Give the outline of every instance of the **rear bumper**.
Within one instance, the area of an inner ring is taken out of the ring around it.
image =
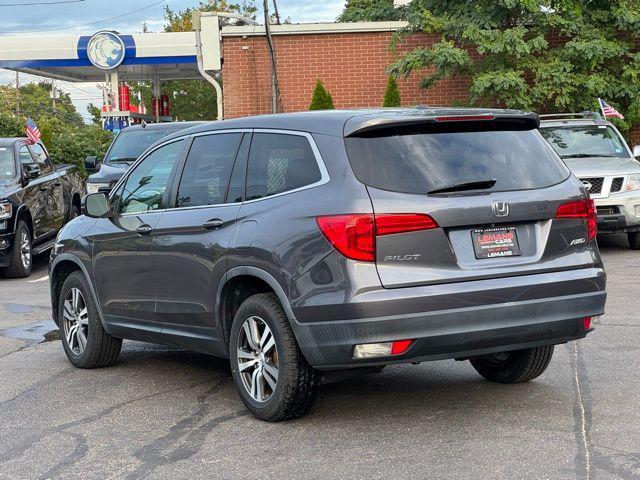
[[[510,289],[521,289],[520,300],[484,304],[463,306],[456,308],[341,320],[301,322],[299,316],[294,328],[299,345],[308,360],[314,367],[325,370],[453,358],[463,358],[495,352],[529,348],[534,346],[556,344],[582,338],[588,333],[584,328],[582,318],[603,315],[606,297],[604,271],[598,267],[573,271],[514,277]],[[404,339],[415,339],[408,351],[402,355],[367,359],[353,359],[353,351],[356,344],[384,342]],[[552,287],[556,283],[575,288],[575,294],[563,294],[567,289],[559,288],[559,296],[550,295],[532,299],[526,292],[543,291],[538,288],[542,283]],[[397,289],[398,299],[406,294],[405,290],[423,290],[426,297],[434,293],[434,287],[422,287],[418,289]],[[468,294],[469,285],[483,282],[466,282],[458,285],[462,295]],[[494,299],[507,296],[499,291],[484,292]],[[390,302],[394,302],[387,289],[385,296]],[[381,311],[387,310],[380,304]],[[491,281],[484,281],[488,287]]]

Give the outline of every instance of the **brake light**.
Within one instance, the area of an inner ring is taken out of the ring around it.
[[[586,219],[587,227],[587,240],[590,241],[596,237],[597,231],[597,219],[595,206],[593,199],[585,199],[566,203],[559,206],[556,214],[556,218],[582,218]]]
[[[353,260],[370,261],[375,261],[375,255],[374,215],[342,215],[322,217],[318,217],[316,220],[321,231],[335,249],[345,256]]]
[[[346,257],[355,260],[374,262],[376,255],[376,236],[404,233],[438,228],[437,224],[433,218],[425,214],[382,214],[378,215],[366,214],[349,214],[347,215],[323,216],[316,219],[319,229],[336,250]]]
[[[405,233],[414,231],[432,229],[438,227],[437,223],[429,215],[423,214],[391,214],[389,215],[381,214],[375,216],[376,236],[400,233]]]
[[[439,122],[460,121],[487,121],[494,120],[496,116],[490,115],[468,115],[464,116],[460,115],[461,116],[447,116],[435,117],[435,121]]]

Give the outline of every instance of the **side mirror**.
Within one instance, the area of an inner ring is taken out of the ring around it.
[[[94,173],[98,170],[100,163],[100,159],[96,156],[87,156],[84,161],[85,169],[90,173]]]
[[[82,200],[82,213],[87,216],[93,218],[106,218],[110,216],[111,210],[111,206],[108,197],[102,193],[92,193],[84,196]]]
[[[24,171],[24,175],[27,180],[32,180],[36,178],[40,175],[40,166],[34,163],[30,163],[28,164],[24,164],[23,167]]]
[[[633,156],[636,158],[640,158],[640,145],[637,145],[633,147]]]

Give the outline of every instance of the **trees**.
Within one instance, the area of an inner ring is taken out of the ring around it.
[[[461,75],[470,76],[469,103],[477,105],[503,105],[509,107],[539,110],[574,111],[597,108],[596,97],[605,98],[627,116],[627,120],[621,127],[626,128],[640,121],[640,54],[636,51],[640,43],[640,6],[634,0],[479,0],[472,3],[465,0],[414,0],[411,6],[410,25],[405,33],[422,32],[437,36],[437,42],[431,46],[421,46],[405,54],[390,66],[389,71],[394,76],[415,74],[425,68],[421,81],[421,87],[429,88],[444,79]]]
[[[84,172],[84,157],[91,155],[103,156],[111,141],[113,136],[111,132],[103,131],[101,127],[96,125],[89,126],[84,124],[81,117],[76,110],[68,94],[60,92],[56,102],[56,109],[54,113],[49,95],[50,89],[50,83],[46,82],[25,84],[20,87],[20,114],[15,114],[15,101],[16,95],[15,88],[8,86],[0,86],[0,137],[24,137],[26,133],[26,117],[32,117],[41,132],[41,139],[49,151],[54,162],[63,163],[74,163]]]
[[[54,111],[50,96],[51,88],[51,83],[47,81],[42,81],[37,83],[26,83],[20,87],[20,113],[25,116],[29,116],[35,119],[43,117],[56,117],[62,119],[70,125],[81,126],[83,123],[82,117],[78,114],[68,94],[57,89],[56,110]],[[0,111],[7,112],[15,112],[16,104],[16,92],[14,87],[3,84],[0,88]]]
[[[401,10],[394,8],[393,0],[347,0],[344,10],[337,20],[339,22],[379,21],[383,21],[396,20],[400,19],[401,14]]]
[[[312,95],[312,98],[309,110],[321,110],[334,109],[333,99],[330,93],[324,86],[321,80],[318,79]]]
[[[401,100],[397,82],[394,76],[389,76],[388,79],[383,103],[383,107],[401,107]]]

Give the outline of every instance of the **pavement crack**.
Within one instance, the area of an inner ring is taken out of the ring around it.
[[[200,395],[197,400],[198,406],[195,412],[170,427],[167,434],[140,448],[134,455],[142,463],[127,475],[126,479],[140,479],[152,471],[164,465],[174,463],[192,457],[200,450],[210,432],[220,424],[248,414],[246,410],[237,411],[218,416],[208,421],[201,423],[209,409],[208,398],[227,382],[221,381]]]
[[[574,387],[575,399],[573,411],[574,421],[574,432],[576,441],[577,451],[575,460],[576,474],[576,478],[580,479],[591,480],[592,476],[592,455],[590,445],[590,437],[589,433],[592,422],[590,403],[590,393],[586,368],[582,356],[582,352],[578,342],[573,342],[573,351],[571,357],[572,368],[574,376]]]
[[[30,343],[27,343],[27,344],[20,347],[15,350],[5,353],[1,355],[0,354],[0,359],[16,353],[18,353],[32,346],[34,344]]]
[[[208,383],[214,380],[209,380],[197,383],[160,391],[137,397],[116,404],[102,410],[92,415],[68,422],[62,424],[45,431],[41,434],[36,434],[30,435],[4,453],[0,453],[0,466],[23,455],[38,442],[54,434],[63,433],[68,433],[67,430],[73,427],[92,423],[105,417],[117,410],[124,407],[140,401],[146,400],[153,397],[186,389],[193,388]],[[66,465],[68,466],[76,462],[71,462]]]
[[[72,432],[64,432],[64,434],[72,437],[75,442],[75,447],[67,454],[55,465],[45,473],[38,477],[39,480],[47,480],[55,477],[70,466],[76,464],[86,456],[89,450],[86,437],[80,434]]]

